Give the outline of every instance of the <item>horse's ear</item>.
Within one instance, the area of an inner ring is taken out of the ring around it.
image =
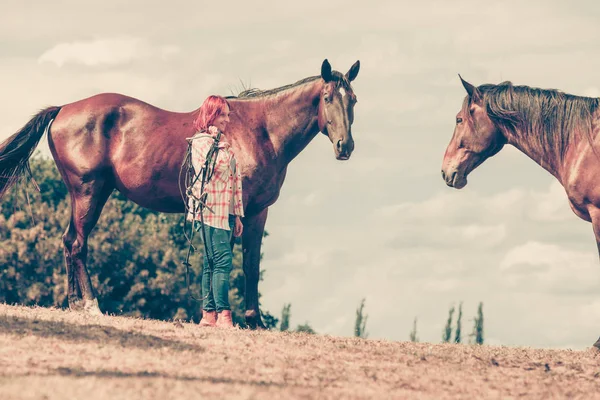
[[[481,94],[477,87],[464,80],[459,73],[459,77],[463,86],[467,92],[472,101],[476,103],[480,103],[482,98]]]
[[[352,66],[346,74],[346,78],[351,82],[356,78],[360,69],[360,62],[358,59],[355,64],[352,65]]]
[[[321,77],[325,80],[323,81],[327,82],[331,81],[333,77],[332,74],[332,69],[330,64],[326,58],[323,62],[321,69]]]

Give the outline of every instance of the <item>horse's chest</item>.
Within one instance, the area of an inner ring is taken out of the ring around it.
[[[585,177],[573,177],[565,182],[565,189],[568,199],[570,207],[577,216],[585,220],[590,221],[588,206],[598,201],[593,199],[596,197],[593,190],[589,190],[589,180]]]
[[[274,171],[257,169],[252,171],[252,173],[245,176],[243,190],[246,197],[247,194],[247,205],[255,207],[267,207],[275,202],[278,197],[285,178],[286,169],[278,172]]]
[[[588,146],[586,146],[578,152],[571,162],[566,163],[565,172],[563,176],[563,184],[572,207],[581,210],[586,210],[582,213],[587,215],[587,210],[590,204],[596,206],[600,206],[600,164],[598,161],[598,157],[594,151]],[[581,212],[577,215],[581,216]]]

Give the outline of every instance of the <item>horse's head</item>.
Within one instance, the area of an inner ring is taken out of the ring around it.
[[[456,116],[456,124],[452,138],[446,150],[442,166],[442,176],[448,186],[460,189],[467,185],[467,175],[487,159],[500,151],[506,142],[505,138],[488,115],[483,95],[478,88],[463,80],[459,75],[462,83],[468,94],[463,103],[463,107]]]
[[[354,143],[351,132],[351,128],[354,118],[354,106],[357,100],[352,88],[351,83],[357,76],[360,68],[360,62],[358,61],[353,65],[345,75],[333,70],[327,59],[323,61],[321,72],[321,76],[325,83],[321,92],[320,97],[318,115],[318,125],[321,132],[329,137],[334,146],[335,155],[338,160],[348,160],[354,148]]]

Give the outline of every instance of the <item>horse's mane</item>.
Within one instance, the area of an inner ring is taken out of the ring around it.
[[[255,88],[247,89],[241,92],[236,96],[228,96],[227,99],[231,99],[258,98],[273,95],[292,88],[300,86],[306,83],[314,81],[321,78],[321,75],[304,78],[294,83],[282,86],[274,89],[262,90]],[[351,90],[351,86],[350,82],[346,77],[346,76],[337,71],[332,71],[333,77],[338,86],[342,86],[346,90]]]
[[[514,134],[521,133],[522,137],[528,141],[530,147],[542,153],[546,153],[550,150],[562,158],[573,138],[574,132],[579,131],[591,139],[592,130],[591,125],[593,115],[599,107],[600,99],[570,95],[554,89],[542,89],[525,86],[514,86],[508,80],[497,85],[487,84],[478,87],[483,99],[488,115],[497,126]],[[469,116],[469,98],[463,104],[464,115]]]

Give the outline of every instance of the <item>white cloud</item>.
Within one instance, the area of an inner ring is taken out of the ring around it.
[[[482,239],[486,241],[491,245],[499,243],[503,240],[506,235],[506,226],[502,224],[490,226],[484,226],[475,224],[464,226],[462,233],[463,238],[471,242],[478,239],[480,240]]]
[[[295,194],[291,195],[288,201],[288,206],[293,207],[310,207],[318,205],[321,201],[321,197],[319,193],[315,192],[311,192],[306,194]]]
[[[41,63],[49,62],[61,67],[66,64],[81,64],[87,66],[93,66],[106,65],[111,66],[125,64],[137,59],[158,58],[164,59],[178,53],[181,50],[175,46],[156,46],[151,44],[145,39],[133,37],[117,37],[113,38],[99,39],[89,41],[80,41],[58,44],[46,51],[40,56],[38,61]]]
[[[448,292],[458,287],[460,282],[456,279],[444,279],[442,280],[437,280],[426,282],[424,288],[423,286],[424,291],[429,292]]]
[[[592,300],[581,306],[576,310],[579,321],[581,321],[581,325],[589,329],[598,329],[600,326],[600,299]],[[600,330],[596,331],[600,337]]]
[[[598,262],[598,255],[591,251],[576,251],[554,244],[541,243],[536,241],[531,241],[510,249],[500,263],[500,268],[506,275],[505,282],[514,289],[529,291],[544,291],[558,295],[565,293],[570,294],[597,292],[600,287],[600,278]]]
[[[556,222],[576,219],[575,215],[569,208],[567,197],[563,188],[558,182],[554,181],[544,190],[528,190],[516,188],[494,194],[490,196],[469,190],[457,191],[453,189],[448,189],[422,201],[416,202],[405,202],[393,205],[383,206],[373,211],[374,217],[389,218],[396,218],[402,221],[433,221],[437,224],[443,223],[462,224],[466,221],[471,221],[477,226],[477,222],[494,220],[501,216],[509,220],[519,220],[523,218],[534,221],[549,222]]]
[[[279,52],[287,52],[290,48],[292,46],[292,42],[289,40],[276,40],[271,46],[274,51]]]

